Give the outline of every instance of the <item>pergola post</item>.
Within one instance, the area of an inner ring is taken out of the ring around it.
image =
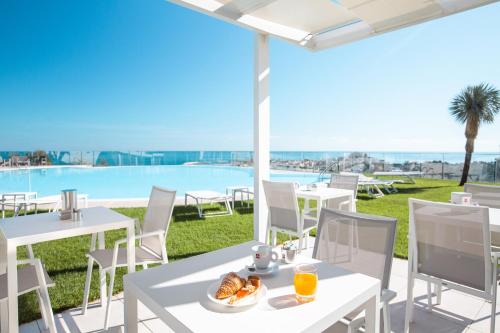
[[[270,168],[270,113],[269,78],[269,48],[268,35],[257,33],[255,39],[254,70],[254,173],[254,239],[262,242],[266,242],[266,237],[268,213],[264,192],[262,184],[262,180],[269,180]]]

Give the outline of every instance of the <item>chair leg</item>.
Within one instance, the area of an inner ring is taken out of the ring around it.
[[[303,247],[303,237],[302,233],[299,237],[299,245],[298,252],[300,253],[302,251]]]
[[[412,272],[410,268],[408,280],[407,297],[406,303],[405,320],[405,324],[404,333],[408,333],[409,331],[409,326],[411,321],[412,323],[413,319],[413,295],[414,279],[412,276]],[[410,256],[409,262],[411,261],[411,257]]]
[[[391,333],[391,327],[390,310],[388,302],[384,302],[382,310],[383,320],[384,333]]]
[[[490,333],[495,333],[496,314],[497,294],[497,287],[498,283],[497,279],[498,273],[498,269],[497,262],[495,262],[493,266],[494,266],[493,270],[492,289],[491,308],[490,329]]]
[[[100,288],[100,298],[101,306],[105,306],[107,298],[107,290],[106,286],[107,284],[106,277],[106,273],[100,266],[99,268]]]
[[[45,284],[42,285],[39,290],[41,303],[40,302],[40,307],[43,308],[42,313],[45,313],[45,320],[46,320],[45,324],[48,328],[50,333],[57,333],[52,309],[50,300],[47,288]]]
[[[113,292],[114,282],[116,267],[112,267],[110,273],[110,280],[109,289],[106,307],[105,319],[104,326],[104,330],[108,330],[109,325],[110,307],[112,299]]]
[[[428,302],[427,310],[431,312],[433,307],[432,302],[432,285],[430,281],[427,281],[427,304]]]
[[[228,215],[232,215],[233,213],[231,206],[231,205],[228,198],[226,198],[225,201],[226,208],[228,212]]]
[[[277,232],[276,230],[272,230],[271,233],[271,244],[273,247],[276,246],[277,240]]]
[[[439,305],[441,304],[442,294],[442,283],[436,283],[435,286],[435,291],[434,291],[436,295],[437,301],[436,299],[436,304]]]
[[[48,324],[49,324],[49,320],[48,320],[45,306],[43,305],[43,301],[42,296],[39,289],[36,290],[37,297],[39,304],[41,315],[44,326],[43,325],[43,330],[47,330],[49,329]]]
[[[85,315],[87,310],[90,288],[92,273],[94,261],[92,257],[89,256],[87,271],[86,279],[84,289],[84,293],[82,305],[82,315]]]

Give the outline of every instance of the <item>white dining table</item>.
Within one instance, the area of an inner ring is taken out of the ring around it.
[[[500,233],[500,209],[494,208],[489,208],[489,216],[490,228],[490,232],[493,232]]]
[[[104,249],[104,232],[123,228],[127,230],[127,256],[128,272],[135,272],[134,220],[107,208],[102,207],[82,208],[82,219],[76,223],[70,220],[60,220],[57,212],[14,217],[0,220],[0,240],[1,252],[8,254],[0,257],[0,274],[7,272],[8,290],[8,301],[1,304],[1,332],[18,333],[18,300],[17,269],[17,247],[89,234],[93,234],[91,249],[95,244],[95,235],[98,234],[98,249]],[[101,295],[106,296],[106,290],[101,284]]]
[[[336,199],[345,198],[349,203],[349,211],[356,211],[355,200],[354,195],[354,191],[350,190],[333,188],[325,187],[319,187],[315,188],[308,189],[304,188],[300,188],[296,190],[296,194],[298,198],[304,198],[304,210],[307,214],[310,210],[310,201],[312,200],[317,202],[317,220],[320,217],[321,209],[326,201],[332,199]]]
[[[268,276],[262,276],[262,283],[268,288],[266,294],[253,307],[238,311],[210,301],[206,293],[209,286],[220,281],[225,274],[232,272],[243,274],[245,265],[250,264],[252,255],[251,247],[261,243],[252,241],[196,256],[172,263],[130,274],[124,275],[124,302],[125,332],[130,333],[138,333],[138,302],[142,303],[175,332],[253,332],[321,332],[329,327],[359,307],[364,307],[366,318],[366,332],[372,333],[379,332],[379,316],[380,280],[365,275],[351,272],[299,254],[295,263],[309,263],[315,265],[318,271],[318,282],[316,299],[310,303],[300,304],[296,302],[293,281],[293,272],[294,264],[280,264],[277,272]]]

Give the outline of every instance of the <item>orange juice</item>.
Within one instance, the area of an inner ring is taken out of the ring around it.
[[[309,302],[314,300],[316,292],[318,279],[315,266],[310,265],[300,265],[295,268],[294,283],[296,297],[299,302]]]

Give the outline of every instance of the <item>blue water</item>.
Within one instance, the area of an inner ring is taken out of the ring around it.
[[[69,167],[23,170],[7,171],[0,172],[0,192],[27,191],[35,191],[41,196],[58,194],[62,189],[73,188],[77,189],[79,193],[87,193],[91,199],[118,198],[141,198],[148,197],[152,186],[155,185],[177,190],[179,196],[190,190],[212,190],[223,192],[227,186],[242,185],[253,186],[253,168],[248,168],[224,166],[208,166],[162,165],[156,166],[110,167],[84,168]],[[293,181],[302,184],[306,184],[317,181],[317,174],[287,172],[273,172],[271,176],[272,180]]]

